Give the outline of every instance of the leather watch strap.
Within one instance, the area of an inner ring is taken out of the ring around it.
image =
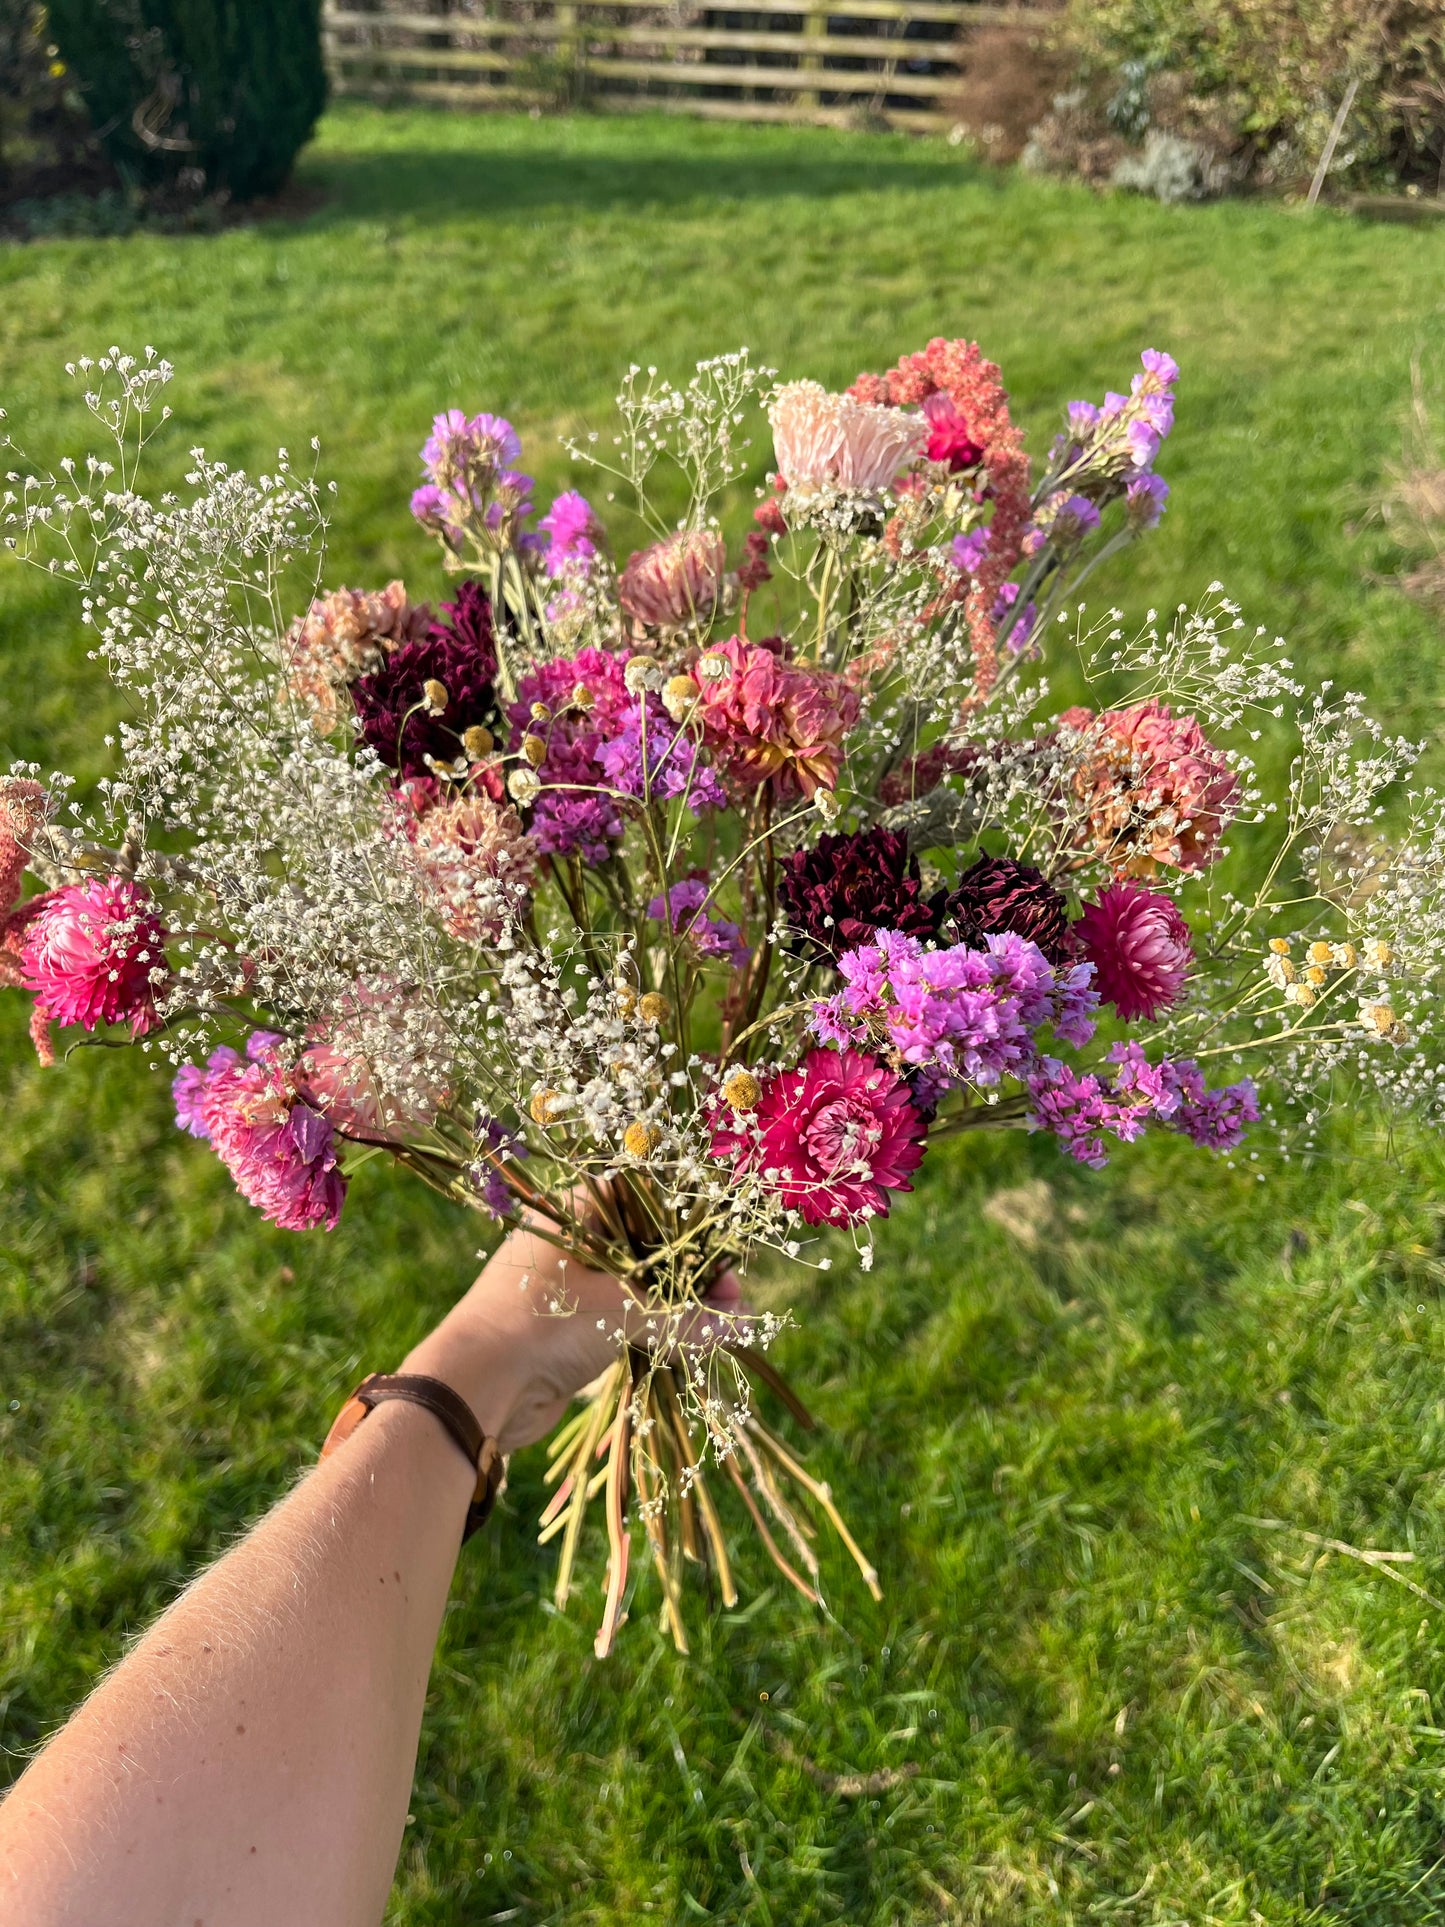
[[[463,1537],[468,1538],[489,1518],[504,1477],[505,1461],[496,1440],[487,1436],[469,1405],[454,1389],[438,1379],[422,1374],[371,1374],[359,1384],[334,1421],[320,1452],[323,1460],[347,1440],[376,1405],[393,1399],[422,1406],[440,1421],[476,1472],[477,1482]]]

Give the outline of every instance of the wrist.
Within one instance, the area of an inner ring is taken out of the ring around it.
[[[487,1334],[459,1328],[448,1318],[409,1352],[398,1369],[406,1373],[419,1373],[440,1379],[467,1402],[487,1437],[501,1438],[519,1396],[519,1388],[503,1347]]]

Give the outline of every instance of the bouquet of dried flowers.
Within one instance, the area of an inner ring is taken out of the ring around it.
[[[434,421],[411,510],[457,583],[435,609],[403,589],[323,591],[327,492],[285,458],[256,480],[195,452],[184,492],[148,499],[138,473],[171,367],[114,351],[71,369],[113,445],[107,458],[15,469],[3,507],[11,546],[77,585],[84,622],[124,703],[109,775],[88,799],[30,765],[0,780],[0,981],[31,993],[36,1050],[51,1062],[56,1032],[117,1033],[172,1060],[177,1122],[223,1160],[243,1195],[284,1228],[333,1227],[359,1165],[389,1157],[458,1204],[502,1221],[524,1212],[563,1250],[622,1279],[636,1306],[615,1366],[554,1438],[542,1537],[561,1537],[557,1603],[572,1589],[588,1503],[604,1494],[608,1549],[600,1653],[624,1616],[634,1520],[658,1574],[664,1620],[685,1647],[683,1575],[695,1568],[735,1597],[720,1488],[732,1487],[781,1571],[817,1600],[824,1520],[878,1584],[825,1487],[756,1407],[759,1384],[805,1416],[766,1355],[780,1323],[709,1299],[719,1277],[769,1249],[826,1271],[833,1230],[870,1262],[874,1230],[937,1141],[981,1128],[1044,1131],[1086,1166],[1152,1129],[1231,1157],[1252,1125],[1306,1147],[1326,1106],[1364,1088],[1439,1120],[1442,1074],[1433,1013],[1445,918],[1445,816],[1433,791],[1405,789],[1417,750],[1384,734],[1354,697],[1300,686],[1278,642],[1248,628],[1220,591],[1137,634],[1085,618],[1077,592],[1102,562],[1159,522],[1178,368],[1150,350],[1126,392],[1069,405],[1048,454],[1031,463],[996,368],[970,342],[940,340],[840,394],[723,356],[679,388],[635,367],[621,387],[618,434],[567,445],[596,488],[561,494],[539,518],[511,424],[454,409]],[[749,469],[748,427],[764,409],[773,457],[741,550],[723,532],[718,507]],[[1276,721],[1298,739],[1287,785],[1267,795],[1249,748]],[[619,558],[596,503],[623,493],[652,538]],[[667,1344],[702,1305],[715,1344]],[[1050,666],[1096,703],[1053,701]]]

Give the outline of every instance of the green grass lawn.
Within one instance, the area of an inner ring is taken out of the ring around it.
[[[539,1459],[520,1459],[501,1514],[463,1559],[438,1661],[393,1915],[395,1923],[877,1923],[1431,1923],[1445,1897],[1445,1154],[1408,1133],[1385,1155],[1369,1119],[1342,1118],[1312,1170],[1223,1170],[1175,1139],[1133,1148],[1097,1177],[1025,1137],[951,1145],[895,1214],[877,1271],[799,1283],[783,1362],[829,1428],[813,1449],[882,1569],[881,1607],[834,1558],[827,1617],[809,1615],[744,1539],[742,1607],[711,1618],[694,1602],[695,1657],[680,1662],[657,1630],[650,1576],[612,1660],[591,1658],[595,1595],[561,1620],[547,1606],[553,1554],[533,1544]],[[1351,681],[1416,733],[1433,732],[1445,687],[1437,628],[1384,579],[1397,563],[1369,510],[1399,443],[1413,354],[1441,366],[1445,235],[1260,206],[1173,210],[973,171],[945,148],[897,139],[647,121],[468,119],[349,111],[331,116],[301,168],[314,213],[219,235],[0,248],[0,395],[22,444],[53,434],[59,365],[82,351],[152,342],[181,365],[176,425],[155,473],[179,473],[191,441],[247,465],[318,434],[339,491],[331,582],[442,584],[404,509],[429,416],[454,403],[511,414],[545,486],[565,480],[557,433],[604,420],[617,375],[632,358],[676,371],[744,340],[765,361],[836,384],[940,332],[975,334],[1000,362],[1039,447],[1062,400],[1123,384],[1140,346],[1169,347],[1185,367],[1166,524],[1104,591],[1134,610],[1196,597],[1216,576],[1315,673]],[[129,1057],[92,1051],[47,1074],[29,1059],[22,998],[0,996],[0,1784],[174,1590],[307,1464],[343,1391],[400,1354],[468,1275],[476,1229],[404,1183],[364,1173],[334,1236],[275,1233],[237,1199],[218,1163],[171,1128],[163,1079]],[[0,752],[98,772],[109,702],[69,605],[38,577],[0,570]],[[59,420],[79,453],[85,424],[71,400]]]

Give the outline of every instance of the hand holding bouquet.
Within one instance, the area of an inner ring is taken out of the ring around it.
[[[0,980],[32,994],[36,1048],[50,1062],[55,1032],[115,1029],[174,1061],[177,1122],[222,1158],[243,1194],[282,1227],[334,1226],[357,1168],[386,1156],[458,1204],[503,1221],[523,1211],[563,1255],[622,1280],[631,1298],[608,1371],[554,1438],[542,1537],[560,1539],[557,1604],[570,1594],[589,1505],[602,1504],[609,1547],[599,1653],[624,1617],[634,1519],[657,1571],[665,1622],[684,1649],[683,1575],[694,1567],[735,1598],[724,1497],[730,1487],[780,1569],[811,1600],[821,1595],[820,1522],[830,1522],[877,1587],[829,1492],[756,1408],[759,1385],[805,1415],[767,1358],[779,1317],[740,1318],[718,1279],[768,1249],[826,1271],[830,1227],[870,1263],[875,1228],[938,1140],[977,1129],[1045,1130],[1086,1166],[1152,1129],[1231,1155],[1253,1125],[1306,1144],[1327,1103],[1362,1088],[1439,1120],[1441,1068],[1432,1013],[1445,910],[1445,819],[1432,791],[1400,793],[1417,751],[1384,735],[1353,697],[1302,689],[1278,643],[1247,629],[1221,592],[1132,638],[1114,617],[1089,625],[1077,592],[1106,559],[1157,524],[1169,492],[1155,464],[1173,422],[1175,363],[1150,350],[1126,392],[1070,405],[1049,454],[1031,464],[996,370],[972,343],[940,340],[841,394],[753,369],[742,353],[704,364],[683,390],[634,368],[619,394],[620,432],[569,448],[599,484],[536,513],[518,436],[504,419],[452,410],[434,422],[412,511],[457,582],[436,610],[388,588],[324,592],[325,495],[286,461],[254,481],[196,452],[185,495],[146,499],[137,469],[170,367],[115,352],[75,369],[115,454],[14,476],[5,515],[13,546],[76,583],[98,652],[126,703],[111,774],[84,805],[29,766],[0,779]],[[718,512],[751,462],[745,430],[761,402],[774,455],[742,550],[729,547]],[[1268,794],[1248,749],[1275,722],[1298,738],[1287,786]],[[652,539],[621,560],[593,503],[622,491]],[[588,1317],[561,1268],[542,1315]],[[1046,670],[1096,698],[1088,707],[1053,700]]]

